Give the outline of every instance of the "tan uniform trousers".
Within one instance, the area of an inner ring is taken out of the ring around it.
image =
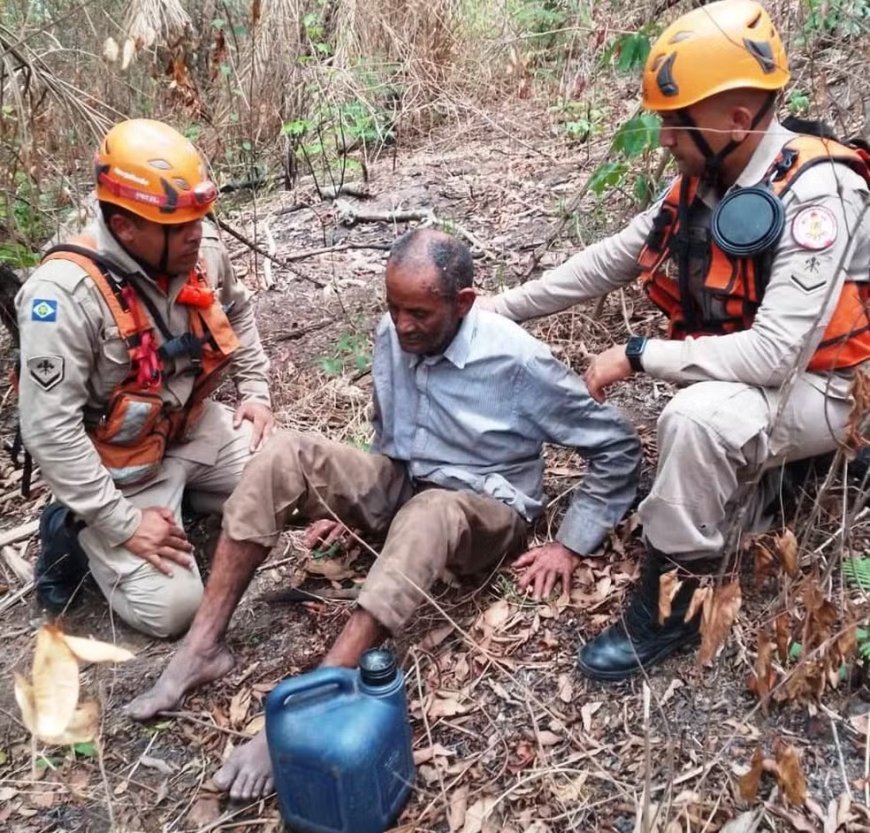
[[[187,629],[201,601],[204,586],[198,568],[190,570],[172,563],[173,577],[166,576],[139,556],[122,547],[109,546],[94,529],[84,528],[78,539],[88,556],[91,572],[114,612],[133,628],[152,636],[163,638],[179,635]],[[208,428],[219,444],[215,463],[207,465],[185,458],[184,443],[169,448],[158,477],[139,487],[125,490],[125,497],[137,508],[168,507],[180,526],[182,496],[186,489],[190,490],[191,503],[198,509],[220,511],[224,502],[239,482],[244,468],[250,459],[251,423],[246,420],[237,430],[232,427],[233,411],[215,403],[206,403],[210,410]]]
[[[359,604],[393,633],[400,631],[445,567],[465,575],[493,566],[506,556],[522,549],[528,525],[516,512],[495,499],[469,492],[431,487],[416,490],[403,465],[383,455],[371,454],[316,436],[283,431],[273,437],[247,468],[241,482],[225,506],[223,529],[231,540],[255,542],[272,548],[284,527],[293,522],[300,523],[337,516],[349,527],[387,536],[385,543],[362,588]]]
[[[777,390],[738,383],[711,381],[695,383],[679,392],[664,409],[658,421],[658,470],[651,492],[638,509],[647,539],[651,545],[683,562],[720,556],[739,508],[737,501],[741,485],[751,480],[761,469],[771,469],[784,463],[833,451],[843,436],[850,407],[848,399],[824,395],[824,378],[807,374],[799,377],[777,416],[784,395]],[[757,506],[750,505],[749,516],[757,515]]]

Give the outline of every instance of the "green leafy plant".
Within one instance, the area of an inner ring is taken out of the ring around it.
[[[617,131],[612,141],[609,155],[611,159],[598,167],[590,177],[589,189],[600,198],[605,192],[622,186],[630,168],[629,162],[658,147],[660,127],[658,117],[650,113],[643,113],[624,122]],[[641,174],[633,189],[635,198],[655,192],[657,185],[647,174]]]
[[[611,42],[602,55],[603,61],[608,63],[614,61],[617,70],[624,74],[631,74],[639,72],[643,68],[651,48],[651,39],[646,30],[642,29],[636,32],[621,34]]]
[[[361,333],[351,332],[345,332],[340,336],[331,354],[320,359],[320,367],[327,376],[339,376],[348,372],[361,373],[367,371],[371,366],[371,346],[369,338]]]
[[[789,112],[795,115],[801,115],[805,113],[809,110],[810,102],[810,96],[803,90],[794,87],[789,93],[786,100],[786,104]]]
[[[851,37],[866,36],[870,27],[870,0],[803,0],[807,13],[798,41],[803,45],[822,37]]]

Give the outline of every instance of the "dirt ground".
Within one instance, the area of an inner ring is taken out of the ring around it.
[[[406,831],[657,831],[665,832],[774,830],[870,830],[867,725],[854,718],[868,710],[860,669],[847,671],[845,683],[810,702],[762,705],[746,686],[756,663],[758,625],[770,623],[784,599],[796,606],[801,578],[774,577],[758,588],[748,562],[742,572],[743,605],[726,646],[710,668],[698,668],[691,653],[667,661],[648,678],[610,687],[588,682],[573,670],[577,649],[616,617],[640,550],[636,515],[631,514],[597,555],[577,567],[572,594],[535,605],[519,595],[509,565],[478,585],[442,585],[397,645],[406,675],[419,776],[400,824]],[[67,632],[115,641],[137,653],[130,664],[85,668],[82,685],[104,706],[100,747],[77,755],[69,749],[39,749],[35,777],[31,744],[14,702],[11,672],[28,668],[40,615],[29,592],[8,600],[26,585],[2,562],[8,592],[0,598],[0,828],[19,832],[276,830],[280,827],[274,796],[246,807],[229,803],[209,787],[210,777],[228,751],[262,726],[263,698],[280,679],[311,668],[348,616],[349,602],[270,605],[262,594],[289,586],[350,586],[364,575],[368,555],[354,562],[311,559],[302,549],[298,532],[289,532],[260,571],[235,616],[229,640],[238,662],[229,677],[188,697],[182,711],[141,727],[122,716],[120,707],[155,678],[174,648],[171,643],[149,640],[114,620],[95,591],[63,620]],[[382,274],[387,246],[408,223],[343,223],[339,204],[318,199],[309,181],[295,191],[256,196],[223,216],[238,229],[286,259],[322,246],[336,249],[293,260],[294,273],[274,265],[268,291],[263,259],[228,237],[233,262],[257,295],[259,326],[272,363],[272,388],[280,423],[362,445],[368,438],[364,415],[370,389],[367,367],[373,323],[382,310]],[[549,132],[540,113],[517,109],[479,117],[370,164],[369,198],[341,197],[359,211],[429,210],[450,229],[475,241],[477,281],[484,292],[520,281],[532,252],[542,243],[605,150],[604,140],[574,147]],[[597,307],[592,303],[530,326],[560,357],[581,372],[589,355],[632,332],[655,334],[660,320],[633,288]],[[553,265],[606,230],[616,230],[630,209],[619,194],[600,204],[587,197],[541,265]],[[636,422],[645,444],[644,484],[648,484],[655,466],[655,417],[673,392],[668,384],[642,379],[615,390],[613,398]],[[550,449],[546,481],[553,503],[535,533],[542,541],[554,527],[583,468],[569,451]],[[839,529],[843,490],[833,490],[809,530],[797,528],[803,551],[824,566],[839,548],[826,540]],[[0,475],[1,532],[33,519],[48,497],[42,484],[26,502],[17,495],[17,472],[4,462]],[[797,750],[809,797],[802,807],[786,802],[777,744]],[[755,800],[741,799],[739,780],[760,747],[769,760]],[[205,568],[218,525],[215,519],[187,518]],[[12,546],[31,563],[37,550],[32,538]],[[13,400],[7,395],[2,414],[4,428],[11,424]],[[866,619],[866,605],[855,599],[854,619]],[[850,532],[860,542],[865,531],[860,524]]]

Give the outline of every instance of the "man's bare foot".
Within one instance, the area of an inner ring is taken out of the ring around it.
[[[219,789],[229,792],[230,797],[235,800],[250,800],[271,793],[274,785],[271,762],[267,745],[265,731],[261,731],[249,742],[233,751],[227,761],[215,774],[212,780]]]
[[[199,649],[182,644],[152,688],[129,703],[125,708],[126,714],[135,720],[142,721],[148,720],[165,711],[172,711],[179,707],[185,694],[193,688],[224,676],[233,668],[235,661],[231,652],[222,643],[208,650]]]

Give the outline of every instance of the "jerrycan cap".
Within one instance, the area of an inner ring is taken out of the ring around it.
[[[362,654],[359,664],[361,679],[364,684],[370,686],[380,686],[387,685],[397,677],[397,664],[394,656],[389,650],[378,648],[368,650]]]

